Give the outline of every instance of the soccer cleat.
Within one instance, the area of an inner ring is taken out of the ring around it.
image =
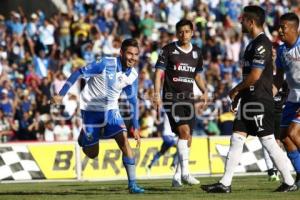
[[[144,193],[144,189],[140,187],[136,184],[132,184],[129,188],[129,193],[134,194],[140,194]]]
[[[231,186],[226,186],[221,183],[214,183],[216,184],[205,185],[201,185],[201,188],[205,191],[209,193],[231,193]]]
[[[270,175],[268,180],[271,182],[279,181],[280,179],[278,175],[279,174],[272,174],[274,175]]]
[[[290,192],[297,191],[298,189],[297,185],[293,184],[294,185],[287,185],[286,183],[282,183],[275,191],[276,192]]]
[[[182,181],[183,184],[194,185],[200,184],[200,181],[193,177],[193,176],[189,174],[181,177]]]
[[[172,181],[172,187],[182,187],[182,185],[181,178],[176,178],[174,177]]]

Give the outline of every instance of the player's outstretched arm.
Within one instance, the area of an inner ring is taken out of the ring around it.
[[[65,83],[61,90],[60,89],[59,95],[63,97],[63,96],[67,95],[66,94],[72,86],[79,78],[84,77],[90,77],[95,76],[99,74],[104,70],[105,66],[105,61],[104,59],[100,59],[102,60],[92,62],[85,66],[79,69],[72,73]]]

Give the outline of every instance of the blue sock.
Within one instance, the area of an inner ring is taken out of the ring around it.
[[[300,154],[298,150],[290,152],[287,153],[287,154],[289,158],[290,159],[292,164],[294,167],[296,172],[299,173],[300,173]]]
[[[161,156],[161,154],[162,153],[158,152],[154,155],[154,157],[148,167],[150,168],[158,161]]]
[[[132,185],[136,184],[136,177],[135,162],[135,158],[131,158],[123,156],[122,161],[123,159],[123,164],[126,170],[128,179],[128,186],[131,187]]]

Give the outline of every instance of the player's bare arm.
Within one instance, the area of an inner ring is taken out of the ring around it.
[[[253,68],[250,73],[246,78],[245,80],[244,80],[229,92],[229,97],[233,100],[235,99],[239,92],[245,89],[251,87],[249,86],[255,85],[255,84],[259,79],[263,71],[262,69],[258,68]]]
[[[153,101],[154,107],[158,112],[161,106],[161,94],[160,96],[162,82],[161,78],[162,74],[164,71],[164,70],[157,68],[155,72],[154,92]]]
[[[195,77],[195,80],[196,84],[201,91],[202,93],[202,95],[200,99],[202,103],[202,108],[206,106],[207,105],[208,97],[208,93],[206,88],[206,84],[205,80],[202,79],[204,78],[202,78],[200,73],[197,73]]]

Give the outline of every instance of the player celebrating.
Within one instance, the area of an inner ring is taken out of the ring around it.
[[[286,157],[284,153],[277,143],[274,136],[274,103],[272,91],[273,74],[272,51],[272,44],[263,31],[263,26],[265,18],[265,12],[260,6],[245,6],[242,17],[241,16],[242,31],[249,34],[252,40],[245,49],[243,60],[243,81],[230,91],[229,96],[233,101],[237,101],[237,96],[241,98],[237,115],[234,122],[233,133],[231,137],[231,142],[225,166],[225,173],[219,182],[214,184],[200,186],[204,190],[213,193],[231,193],[231,184],[235,168],[238,165],[246,138],[249,134],[258,136],[263,146],[268,152],[273,161],[283,178],[283,183],[274,191],[281,192],[288,192],[297,190],[297,186],[294,184],[294,180],[288,168]]]
[[[79,144],[82,148],[84,153],[90,158],[94,158],[98,156],[99,150],[99,145],[100,131],[103,130],[105,138],[114,138],[123,154],[122,160],[127,172],[129,193],[144,193],[144,189],[140,188],[136,183],[135,170],[135,161],[132,150],[129,144],[125,125],[118,108],[118,99],[122,91],[126,92],[129,101],[133,107],[133,111],[132,122],[135,130],[134,137],[137,141],[137,146],[140,146],[140,138],[138,133],[139,123],[138,125],[137,94],[137,79],[138,75],[136,71],[133,67],[137,64],[139,53],[139,49],[137,41],[133,39],[127,39],[122,42],[120,54],[120,57],[105,57],[100,60],[91,63],[86,66],[79,69],[70,76],[59,93],[60,94],[53,97],[52,102],[60,104],[63,98],[70,88],[76,81],[79,77],[89,78],[81,94],[80,102],[81,116],[83,120],[83,128],[78,139]]]
[[[163,106],[168,116],[172,130],[179,137],[177,145],[177,149],[179,158],[179,162],[181,169],[181,177],[177,181],[175,175],[173,181],[181,182],[192,185],[193,184],[199,184],[199,181],[190,175],[188,167],[189,159],[189,148],[191,145],[191,130],[192,130],[195,118],[194,106],[193,87],[194,80],[203,94],[202,98],[205,105],[207,101],[207,92],[204,81],[202,80],[201,75],[203,61],[201,51],[198,47],[192,45],[191,40],[193,33],[193,25],[191,21],[184,19],[176,23],[176,33],[178,40],[177,42],[173,42],[163,47],[156,64],[155,78],[154,89],[155,87],[154,104],[155,108],[159,110],[163,101]],[[161,78],[162,73],[164,73],[164,78],[162,100],[160,94],[162,82]]]
[[[287,151],[287,154],[293,165],[297,174],[296,179],[296,183],[299,188],[300,186],[300,56],[300,39],[298,35],[299,19],[297,15],[293,13],[286,13],[280,17],[279,35],[284,44],[280,45],[277,54],[276,63],[277,69],[276,76],[274,82],[276,88],[281,88],[282,83],[284,78],[284,71],[286,75],[286,80],[288,84],[289,90],[288,96],[282,115],[281,125],[282,131],[283,142]]]

